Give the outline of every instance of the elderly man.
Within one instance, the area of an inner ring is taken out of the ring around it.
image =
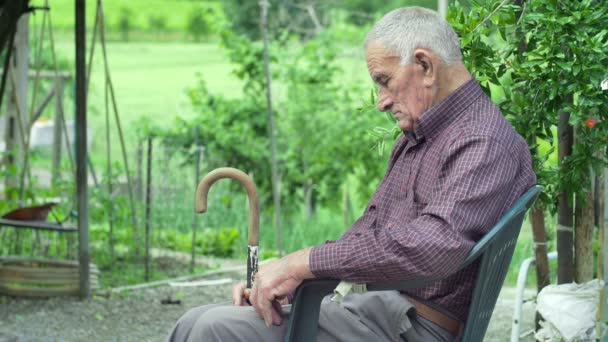
[[[469,306],[478,264],[474,264],[459,272],[454,271],[473,246],[535,181],[530,155],[526,143],[513,129],[471,76],[463,64],[458,37],[448,23],[432,11],[420,8],[401,8],[388,13],[369,32],[365,44],[367,66],[371,77],[378,86],[378,110],[391,112],[403,132],[393,148],[386,174],[362,215],[341,239],[295,252],[261,267],[250,294],[241,283],[233,290],[233,305],[204,306],[190,310],[178,321],[168,339],[174,341],[280,341],[287,328],[283,319],[289,311],[287,300],[304,278],[328,277],[357,282],[398,281],[440,277],[444,279],[428,287],[403,293],[391,291],[347,295],[341,303],[326,298],[321,305],[318,340],[323,341],[448,341],[457,340]]]

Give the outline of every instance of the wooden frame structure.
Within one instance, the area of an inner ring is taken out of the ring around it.
[[[76,196],[78,217],[77,226],[79,241],[78,265],[79,271],[79,294],[81,298],[89,298],[90,292],[89,214],[87,179],[87,139],[86,64],[86,37],[85,14],[85,0],[75,0],[75,89],[76,115],[75,119],[76,133]],[[7,71],[15,35],[20,18],[32,9],[29,5],[29,0],[0,0],[0,51],[7,47],[7,56],[4,68]],[[0,97],[1,99],[5,89],[7,72],[3,72],[0,87]],[[4,222],[5,225],[15,226],[16,222]],[[29,222],[25,225],[31,228],[33,223]]]

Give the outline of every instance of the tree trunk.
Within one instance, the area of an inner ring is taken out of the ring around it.
[[[577,283],[583,283],[593,279],[593,263],[594,259],[593,244],[594,214],[594,204],[593,187],[589,187],[583,196],[577,196],[576,201],[575,214],[576,222],[574,252],[575,269],[574,278]],[[590,170],[587,177],[590,177]]]
[[[280,175],[278,169],[276,153],[276,142],[274,122],[272,106],[271,76],[269,62],[268,32],[267,17],[268,8],[270,5],[267,0],[263,0],[259,2],[261,10],[261,27],[264,45],[264,60],[266,83],[266,92],[268,111],[268,126],[271,148],[272,187],[275,216],[275,224],[277,232],[277,247],[279,255],[283,256],[282,228],[281,217],[281,208]]]
[[[75,116],[76,138],[75,142],[76,168],[76,191],[78,218],[78,238],[79,260],[79,293],[82,300],[90,296],[90,265],[89,232],[88,180],[87,171],[87,102],[86,79],[86,36],[85,13],[85,0],[75,0],[75,26],[76,30],[75,39],[76,46],[75,53]]]
[[[545,287],[550,284],[550,273],[547,252],[547,241],[544,216],[544,212],[542,208],[535,207],[531,212],[530,219],[532,226],[533,236],[535,244],[536,275],[537,277],[537,292],[540,292]],[[540,329],[539,320],[540,322],[540,314],[536,311],[535,320],[536,330]]]
[[[573,219],[572,196],[569,190],[564,190],[558,196],[558,220],[556,236],[557,240],[558,264],[558,284],[569,283],[573,281]],[[558,125],[558,155],[560,163],[560,167],[563,167],[563,159],[572,154],[573,136],[573,130],[568,121],[570,116],[568,112],[561,111],[559,114]]]

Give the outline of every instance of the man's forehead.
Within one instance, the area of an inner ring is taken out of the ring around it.
[[[399,58],[399,55],[395,52],[387,48],[381,43],[377,41],[371,41],[366,45],[365,52],[367,58],[373,57],[374,58],[384,58],[388,59]]]

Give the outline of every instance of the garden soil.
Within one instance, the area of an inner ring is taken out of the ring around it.
[[[162,341],[176,320],[188,309],[203,304],[220,302],[229,300],[232,284],[214,286],[179,288],[164,286],[135,290],[109,296],[95,296],[91,299],[83,301],[73,298],[31,299],[0,297],[0,342],[13,341]],[[510,337],[514,293],[513,289],[504,289],[497,304],[485,341],[509,341]],[[525,304],[524,309],[524,331],[532,328],[534,304]],[[233,284],[244,278],[243,272],[233,272],[213,276],[217,278],[234,278]],[[180,301],[180,304],[161,304],[168,301]],[[521,341],[534,341],[529,337]]]

